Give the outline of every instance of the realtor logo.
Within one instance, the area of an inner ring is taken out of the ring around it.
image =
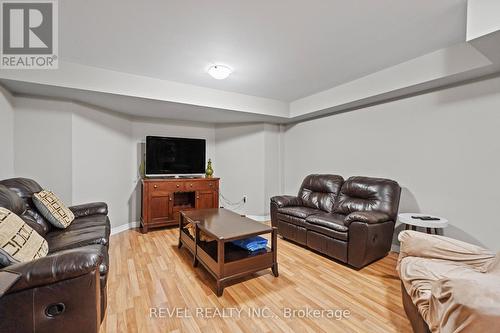
[[[5,69],[57,69],[58,65],[57,4],[56,0],[36,1],[13,1],[1,0],[1,15],[2,20],[1,29],[1,57],[0,68]]]

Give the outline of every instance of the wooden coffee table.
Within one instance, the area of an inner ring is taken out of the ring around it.
[[[225,282],[231,279],[242,277],[264,269],[271,268],[274,276],[278,277],[277,250],[277,228],[268,226],[222,208],[215,208],[181,212],[179,227],[179,240],[178,247],[181,248],[183,244],[194,256],[193,263],[194,268],[200,262],[217,281],[217,297],[222,295]],[[268,233],[272,234],[271,246],[259,251],[251,252],[234,245],[231,241],[247,238]],[[189,223],[193,223],[195,227],[195,237],[191,236],[185,227]],[[212,239],[212,241],[200,241],[200,231]]]

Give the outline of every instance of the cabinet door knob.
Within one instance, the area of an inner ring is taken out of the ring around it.
[[[169,201],[172,201],[172,197],[169,197]]]
[[[190,184],[191,188],[193,185],[194,184]]]
[[[158,188],[158,185],[156,185],[152,186],[156,189]]]
[[[178,184],[175,186],[178,188],[181,186]]]
[[[211,183],[209,183],[209,187],[212,187],[214,185]]]
[[[199,196],[197,196],[197,199],[199,199]]]

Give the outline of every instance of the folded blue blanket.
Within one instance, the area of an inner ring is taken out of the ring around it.
[[[268,241],[267,239],[257,236],[249,238],[240,240],[238,240],[232,241],[233,244],[246,250],[254,252],[255,251],[261,250],[266,248]]]

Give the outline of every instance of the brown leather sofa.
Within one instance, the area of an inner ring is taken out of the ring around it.
[[[272,225],[278,228],[279,234],[284,238],[306,246],[321,253],[357,268],[363,267],[374,261],[383,257],[390,251],[395,223],[397,217],[401,189],[397,182],[387,179],[363,177],[351,177],[344,181],[343,177],[337,175],[315,174],[306,177],[301,185],[298,196],[276,196],[272,198],[270,206]]]
[[[110,222],[107,216],[108,210],[106,203],[94,203],[70,207],[76,218],[67,229],[58,229],[54,227],[39,214],[31,199],[33,194],[41,191],[42,187],[33,180],[24,178],[15,178],[0,181],[0,206],[8,209],[19,216],[48,241],[49,254],[45,257],[30,262],[15,264],[5,267],[0,267],[0,283],[12,272],[19,274],[21,278],[0,296],[0,311],[3,315],[0,321],[0,332],[98,332],[101,322],[104,317],[107,301],[107,290],[106,285],[109,259],[108,252],[110,229]]]

